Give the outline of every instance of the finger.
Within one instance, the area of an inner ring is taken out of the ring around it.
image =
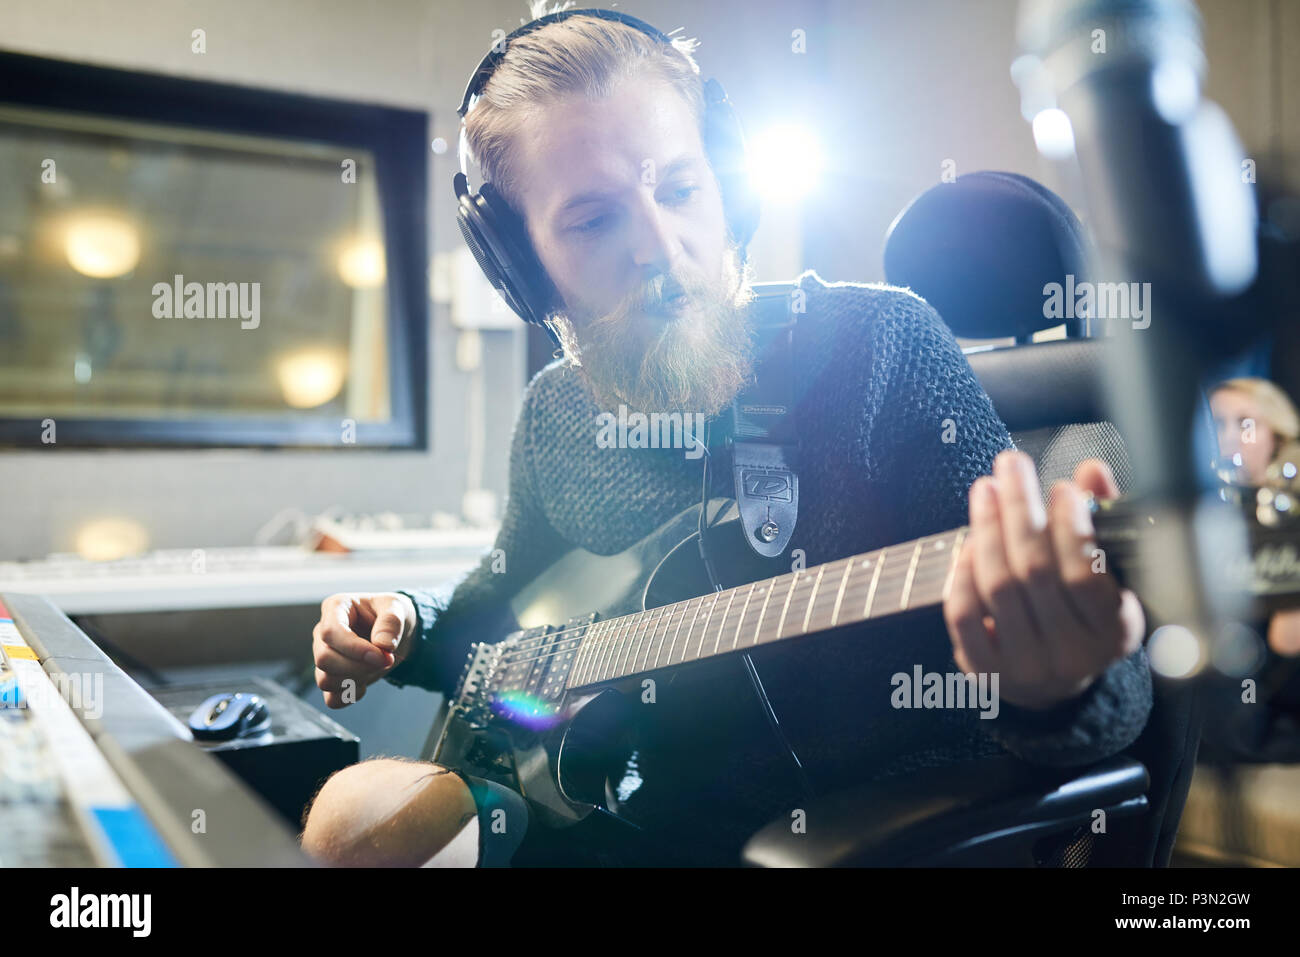
[[[1037,628],[1038,651],[1049,674],[1061,676],[1066,661],[1076,653],[1073,649],[1086,640],[1082,621],[1068,603],[1060,582],[1052,535],[1048,528],[1047,512],[1043,505],[1035,464],[1029,456],[1021,452],[1003,452],[995,462],[995,474],[998,478],[998,504],[1008,564],[1020,585]]]
[[[396,651],[406,630],[406,604],[400,595],[388,600],[379,600],[383,610],[376,615],[375,622],[370,631],[370,642],[383,651],[391,653]]]
[[[1269,622],[1267,639],[1270,648],[1279,655],[1288,657],[1300,654],[1300,609],[1288,609],[1275,613]]]
[[[1146,618],[1139,599],[1131,590],[1123,589],[1121,593],[1121,620],[1123,624],[1121,642],[1117,657],[1127,657],[1135,653],[1145,640],[1146,632]]]
[[[325,692],[323,696],[327,707],[333,709],[339,709],[361,700],[364,696],[366,692],[366,687],[358,682],[354,696],[350,696],[352,700],[348,700],[342,693],[336,692]]]
[[[954,646],[954,660],[964,673],[993,673],[1000,670],[1000,662],[995,643],[984,620],[988,613],[976,591],[972,565],[972,550],[964,545],[957,559],[949,592],[945,599],[943,609],[945,621]]]
[[[1119,587],[1114,578],[1107,574],[1104,554],[1097,546],[1091,514],[1083,491],[1075,483],[1062,481],[1053,486],[1051,531],[1062,585],[1067,601],[1084,626],[1087,642],[1097,646],[1111,646],[1116,638],[1121,599]]]
[[[340,677],[370,678],[375,677],[385,669],[383,665],[372,666],[341,655],[323,643],[314,645],[313,654],[316,667],[332,675]]]
[[[315,680],[318,688],[323,691],[341,692],[343,689],[343,682],[348,679],[344,677],[330,674],[324,671],[320,667],[315,667]]]
[[[1002,661],[1007,671],[1022,673],[1022,669],[1038,662],[1034,649],[1036,628],[1018,584],[1009,568],[1003,542],[996,480],[986,476],[979,479],[972,485],[970,497],[972,564],[976,589],[981,601],[994,618],[996,637]]]
[[[353,630],[353,623],[358,614],[354,599],[345,599],[337,602],[331,607],[327,607],[317,627],[320,639],[336,652],[359,663],[363,663],[372,667],[382,667],[390,661],[383,652]]]
[[[1073,481],[1082,489],[1100,499],[1113,499],[1119,496],[1119,489],[1112,469],[1104,460],[1097,458],[1090,458],[1079,463],[1076,467]]]

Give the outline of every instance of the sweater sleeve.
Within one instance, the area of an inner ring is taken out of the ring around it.
[[[415,644],[404,661],[385,676],[398,687],[411,684],[432,690],[450,691],[459,674],[472,642],[500,640],[514,625],[506,605],[513,596],[568,549],[563,539],[549,524],[537,495],[529,450],[533,443],[535,392],[542,372],[530,385],[512,435],[506,509],[493,547],[455,587],[449,598],[442,600],[430,592],[417,589],[398,589],[414,601],[418,618],[412,638]]]
[[[885,501],[908,504],[891,511],[890,541],[904,541],[969,523],[968,492],[976,477],[991,473],[996,454],[1015,445],[950,331],[930,306],[912,295],[899,292],[872,335],[875,368],[884,373],[868,387],[875,392],[867,407],[880,410],[870,426],[868,447],[886,491]],[[1144,728],[1152,706],[1152,686],[1146,650],[1140,647],[1133,655],[1114,663],[1082,694],[1048,711],[1031,711],[1003,703],[996,719],[977,722],[1004,749],[1031,763],[1055,766],[1083,765],[1112,755],[1131,745]]]

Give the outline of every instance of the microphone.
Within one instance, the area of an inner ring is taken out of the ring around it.
[[[1201,98],[1206,65],[1199,14],[1190,0],[1022,0],[1017,33],[1024,58],[1013,72],[1025,96],[1062,111],[1072,132],[1079,174],[1100,263],[1093,273],[1147,288],[1145,323],[1113,323],[1118,341],[1106,369],[1109,417],[1117,423],[1132,452],[1134,495],[1153,516],[1155,533],[1139,541],[1139,591],[1164,621],[1190,627],[1196,639],[1195,671],[1207,664],[1220,642],[1224,622],[1244,611],[1223,588],[1222,563],[1244,553],[1244,525],[1216,502],[1218,482],[1193,442],[1204,400],[1199,387],[1216,356],[1239,346],[1247,331],[1234,321],[1258,274],[1257,223],[1249,166],[1229,120],[1219,107]],[[1149,651],[1158,672],[1165,649],[1153,635]]]
[[[1250,182],[1254,180],[1230,121],[1219,107],[1200,96],[1207,65],[1201,42],[1200,16],[1191,0],[1026,0],[1021,4],[1018,30],[1021,49],[1041,63],[1042,74],[1022,76],[1022,84],[1047,82],[1071,124],[1095,240],[1107,258],[1122,261],[1135,279],[1165,285],[1166,303],[1184,305],[1187,316],[1246,290],[1255,278],[1257,218]]]

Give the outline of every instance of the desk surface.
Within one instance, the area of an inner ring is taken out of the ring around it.
[[[484,530],[475,537],[464,536],[442,547],[410,552],[365,552],[339,553],[312,552],[296,547],[188,549],[160,551],[138,558],[109,562],[90,562],[66,555],[35,562],[0,562],[0,593],[44,595],[65,614],[95,614],[278,606],[317,603],[336,591],[389,591],[399,588],[438,588],[472,570],[493,542],[494,530]]]

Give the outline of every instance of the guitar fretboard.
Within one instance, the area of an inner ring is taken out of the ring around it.
[[[569,689],[617,680],[625,677],[763,645],[941,603],[946,594],[967,528],[963,527],[912,541],[591,625],[583,639],[567,681]]]

